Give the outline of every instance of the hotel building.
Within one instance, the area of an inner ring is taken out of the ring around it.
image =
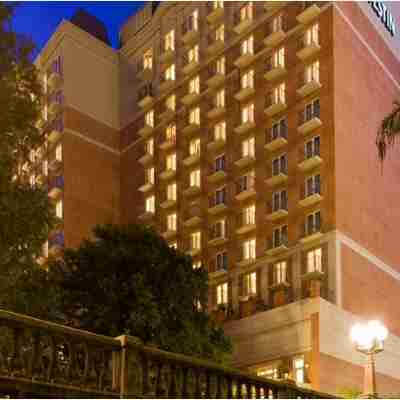
[[[41,72],[46,93],[43,127],[48,139],[45,148],[32,154],[39,168],[33,179],[46,183],[63,222],[49,239],[48,252],[56,253],[63,246],[77,246],[96,223],[111,222],[121,224],[138,221],[154,226],[170,245],[193,256],[193,267],[204,265],[210,273],[209,310],[235,342],[233,365],[270,377],[288,377],[319,390],[336,393],[345,388],[362,388],[364,358],[354,350],[348,336],[351,325],[361,318],[382,320],[391,332],[384,351],[377,359],[378,391],[400,393],[400,311],[396,308],[400,289],[400,257],[396,248],[400,220],[398,160],[390,156],[381,170],[373,141],[380,122],[400,94],[400,41],[396,29],[400,8],[396,3],[318,2],[234,2],[212,1],[150,3],[129,19],[120,31],[120,49],[111,49],[101,22],[84,13],[62,22],[36,61]]]

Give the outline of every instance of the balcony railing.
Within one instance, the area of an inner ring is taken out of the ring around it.
[[[149,83],[141,87],[138,93],[138,102],[141,107],[144,107],[149,104],[152,100],[154,95],[153,92],[153,87],[151,83]]]
[[[301,190],[300,195],[301,199],[305,199],[316,194],[321,195],[321,184],[319,183],[314,183],[311,185],[303,185],[301,188]]]
[[[297,53],[296,53],[299,58],[304,61],[320,50],[320,44],[319,40],[320,36],[319,31],[318,29],[315,34],[314,33],[312,38],[307,38],[306,35],[305,35],[299,39],[297,46]]]
[[[280,77],[286,73],[286,70],[285,65],[283,60],[278,61],[276,60],[276,56],[271,56],[271,57],[267,59],[266,66],[266,72],[264,76],[267,80],[271,81]]]
[[[267,94],[266,101],[266,109],[264,110],[266,114],[270,117],[271,117],[285,110],[287,107],[286,98],[287,96],[286,89],[283,95],[283,93],[278,95],[273,91]]]
[[[267,251],[270,250],[278,249],[284,247],[282,248],[287,248],[288,246],[288,240],[287,235],[283,234],[279,235],[275,235],[274,237],[267,239],[267,245],[266,243],[267,249]]]
[[[314,19],[319,15],[321,11],[321,7],[324,5],[324,1],[302,1],[300,7],[300,11],[296,18],[297,18],[298,22],[305,24],[309,23],[310,21]]]
[[[243,230],[243,228],[254,226],[256,222],[256,216],[245,212],[240,212],[236,217],[236,223],[237,231],[239,230]]]
[[[267,25],[266,30],[265,36],[264,43],[266,46],[271,48],[275,46],[279,43],[285,38],[288,28],[286,18],[282,17],[279,23],[277,23],[273,21],[271,21],[271,23]]]
[[[320,118],[320,108],[319,103],[318,105],[314,105],[299,112],[299,125],[301,125],[305,123],[310,121],[315,118]]]
[[[223,2],[207,1],[207,19],[209,23],[214,23],[216,22],[223,17],[224,13],[224,11]]]
[[[240,34],[246,30],[253,22],[255,9],[253,4],[249,2],[244,5],[235,11],[234,16],[234,29],[236,33]]]

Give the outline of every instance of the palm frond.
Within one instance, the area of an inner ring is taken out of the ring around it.
[[[376,142],[378,153],[379,159],[383,162],[386,157],[388,149],[392,147],[400,136],[400,104],[399,100],[394,102],[393,110],[388,116],[384,118],[379,129],[377,133]]]

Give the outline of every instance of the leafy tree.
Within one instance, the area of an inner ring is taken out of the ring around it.
[[[150,343],[169,351],[206,357],[222,362],[231,349],[230,341],[224,336],[222,329],[214,325],[205,311],[208,290],[207,273],[203,268],[193,269],[191,258],[169,247],[167,243],[151,229],[140,225],[127,225],[122,227],[104,225],[94,228],[94,241],[83,241],[79,248],[65,250],[63,258],[52,263],[49,268],[50,280],[60,287],[61,296],[59,310],[65,314],[66,320],[81,328],[112,336],[126,334],[138,337],[146,343]]]
[[[400,102],[396,101],[393,108],[392,112],[384,118],[378,131],[376,139],[376,143],[380,160],[384,162],[387,152],[387,150],[395,144],[400,135]]]
[[[13,307],[8,291],[13,291],[16,280],[29,268],[35,266],[35,261],[41,250],[54,221],[54,214],[46,192],[29,184],[28,175],[30,166],[29,151],[43,145],[43,137],[36,126],[40,116],[41,102],[41,88],[36,69],[32,62],[33,45],[30,41],[14,32],[12,28],[13,4],[0,2],[0,162],[0,305]]]

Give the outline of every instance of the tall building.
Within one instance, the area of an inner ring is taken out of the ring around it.
[[[151,2],[127,21],[120,31],[120,49],[114,50],[107,44],[107,36],[97,21],[85,16],[61,24],[37,60],[47,92],[44,128],[47,134],[49,196],[53,196],[65,221],[49,240],[49,251],[57,251],[60,245],[74,246],[90,234],[91,227],[98,222],[126,223],[136,221],[153,225],[171,245],[193,256],[194,268],[205,264],[210,278],[209,310],[234,340],[234,365],[270,377],[289,377],[319,390],[335,392],[345,388],[362,388],[364,358],[355,351],[349,339],[350,326],[360,318],[383,320],[391,332],[377,365],[379,391],[400,393],[400,312],[396,306],[400,284],[400,256],[396,249],[399,221],[398,160],[390,156],[381,170],[373,143],[380,122],[400,93],[400,42],[397,30],[400,8],[396,3],[366,2],[211,2]]]

